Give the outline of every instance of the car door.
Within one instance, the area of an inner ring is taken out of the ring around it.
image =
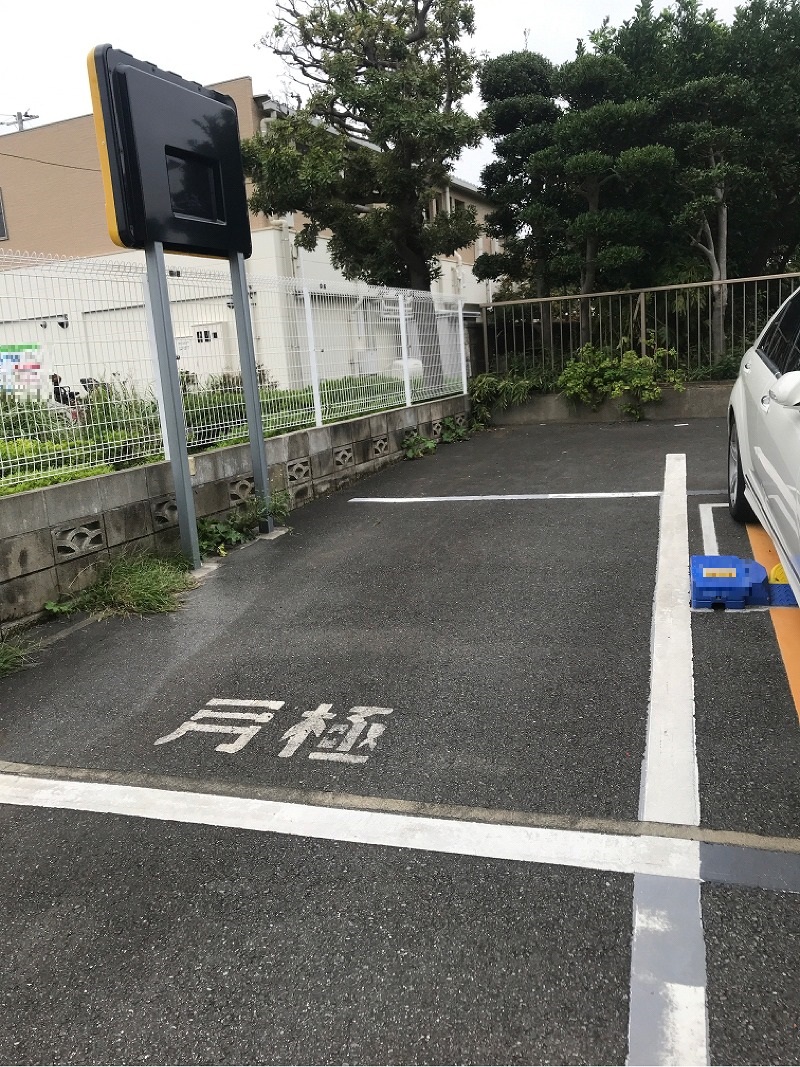
[[[757,490],[770,522],[786,554],[796,561],[800,560],[800,506],[798,502],[798,491],[800,456],[800,411],[782,406],[772,401],[770,391],[782,375],[790,370],[800,370],[800,291],[787,303],[769,330],[765,332],[751,358],[745,361],[743,372],[746,378],[747,416],[754,478],[757,483]]]

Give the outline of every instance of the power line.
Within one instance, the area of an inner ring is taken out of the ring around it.
[[[19,133],[24,131],[24,123],[37,119],[40,116],[29,113],[31,112],[27,110],[23,113],[18,111],[12,115],[6,116],[12,119],[12,121],[0,123],[0,125],[7,126],[11,126],[16,125]]]
[[[100,168],[94,168],[65,164],[52,161],[43,160],[36,158],[9,152],[0,151],[0,156],[19,159],[62,168],[100,173]]]

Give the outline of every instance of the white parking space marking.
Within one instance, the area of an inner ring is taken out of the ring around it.
[[[653,608],[651,684],[646,747],[642,768],[639,819],[696,826],[700,823],[698,770],[696,754],[693,661],[689,585],[688,517],[685,455],[667,455],[660,518],[656,582]],[[631,967],[628,1065],[709,1063],[706,1000],[706,969],[699,878],[650,877],[639,873],[634,880],[634,916]]]
[[[701,842],[653,836],[631,836],[549,828],[525,827],[358,810],[95,782],[60,780],[0,774],[0,804],[82,811],[254,831],[366,845],[387,846],[465,856],[558,865],[627,874],[643,873],[683,879],[699,879]]]
[[[707,556],[715,556],[719,555],[719,551],[714,522],[713,513],[713,509],[718,508],[726,508],[728,504],[722,503],[715,504],[700,504],[699,508],[703,541],[703,554]]]
[[[688,528],[685,455],[667,455],[666,461],[664,492],[662,496],[656,581],[653,611],[650,700],[646,747],[642,773],[639,816],[642,820],[700,825],[698,774],[695,745],[693,658],[691,628],[689,577]]]
[[[408,504],[460,502],[507,501],[586,500],[628,499],[641,498],[654,498],[662,496],[660,491],[624,491],[616,492],[551,493],[547,494],[501,494],[479,495],[383,498],[379,497],[359,498],[352,498],[347,502],[355,504]]]

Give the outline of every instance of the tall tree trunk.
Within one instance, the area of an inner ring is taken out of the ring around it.
[[[596,234],[591,234],[586,240],[584,261],[581,273],[581,294],[590,294],[596,291],[597,257],[599,245],[599,239]],[[591,302],[587,299],[580,299],[580,343],[581,347],[592,342],[591,315]],[[593,215],[599,213],[599,202],[600,190],[598,182],[587,193],[588,212]]]
[[[724,359],[726,351],[725,321],[728,295],[727,278],[727,205],[724,200],[722,190],[716,190],[718,202],[717,213],[717,267],[713,281],[721,283],[712,286],[712,361],[716,364]]]

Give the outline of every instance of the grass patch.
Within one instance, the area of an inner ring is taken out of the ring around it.
[[[100,571],[97,581],[91,586],[61,601],[46,603],[46,609],[55,614],[69,614],[79,611],[88,612],[102,618],[112,615],[136,615],[171,612],[179,607],[182,594],[196,586],[196,580],[189,572],[189,565],[183,559],[163,559],[146,555],[119,556]]]
[[[109,465],[100,465],[98,466],[76,470],[63,469],[32,476],[21,481],[18,480],[7,484],[4,479],[0,479],[0,496],[10,495],[66,482],[70,482],[94,476],[114,473],[114,468]]]
[[[31,665],[37,646],[33,643],[18,637],[0,638],[0,678]]]

